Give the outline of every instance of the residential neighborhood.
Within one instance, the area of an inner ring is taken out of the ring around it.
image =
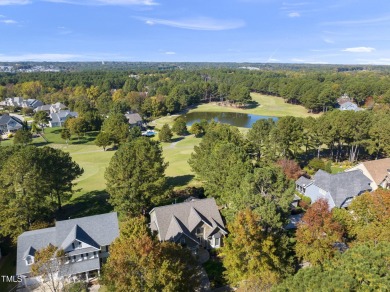
[[[0,291],[93,291],[336,291],[360,291],[364,281],[369,291],[385,291],[388,285],[390,209],[390,94],[390,71],[349,72],[356,67],[326,67],[311,65],[268,64],[265,70],[261,64],[221,64],[183,63],[173,64],[135,63],[138,69],[131,69],[130,64],[104,64],[74,63],[75,72],[39,72],[0,76],[1,113],[0,118]],[[367,91],[356,90],[365,86]]]

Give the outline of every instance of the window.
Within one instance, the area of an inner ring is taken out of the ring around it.
[[[181,237],[180,242],[181,244],[185,244],[186,242],[185,238],[183,237]]]
[[[107,244],[106,249],[107,253],[109,250],[109,246]]]
[[[27,256],[26,259],[26,264],[28,265],[32,265],[34,262],[34,260],[32,256]]]
[[[81,248],[82,244],[79,240],[78,245],[79,248],[80,246]]]
[[[72,249],[75,249],[75,245],[76,244],[72,243]]]
[[[196,230],[197,235],[198,234],[203,234],[204,228],[202,227],[198,228]]]
[[[220,238],[215,238],[215,246],[219,246],[220,244]]]
[[[76,256],[73,256],[72,262],[74,262],[76,260]]]

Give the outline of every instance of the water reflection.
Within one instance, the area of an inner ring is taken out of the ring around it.
[[[265,116],[249,114],[242,113],[224,112],[192,112],[184,115],[185,121],[186,119],[187,126],[191,126],[194,122],[199,122],[204,119],[208,121],[214,120],[218,122],[229,124],[238,127],[251,128],[254,123],[258,120],[272,118],[275,122],[278,118],[277,117]]]

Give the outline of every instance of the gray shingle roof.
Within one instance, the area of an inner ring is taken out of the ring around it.
[[[335,174],[330,174],[320,169],[313,177],[313,184],[326,191],[328,191],[333,199],[336,206],[340,207],[347,198],[354,197],[365,191],[371,190],[370,184],[371,180],[364,175],[360,170],[351,171],[347,172],[343,172]]]
[[[296,181],[296,185],[303,186],[301,187],[306,187],[313,182],[309,179],[303,176],[302,176]]]
[[[203,222],[215,228],[220,228],[226,233],[223,221],[215,201],[212,197],[207,199],[197,200],[176,204],[169,205],[155,208],[150,212],[155,214],[156,221],[151,223],[150,228],[154,231],[158,231],[161,240],[169,240],[175,237],[179,233],[183,233],[190,237],[187,233],[191,233],[196,226],[201,222]]]
[[[143,119],[142,118],[138,113],[133,113],[131,114],[125,114],[126,119],[127,119],[130,125],[139,123],[137,122],[142,122]]]
[[[7,130],[17,130],[22,128],[23,122],[19,119],[17,117],[8,115],[9,114],[5,114],[1,116],[0,117],[0,126],[4,127],[7,126]],[[11,126],[7,124],[12,120],[16,123],[15,126]]]
[[[57,221],[55,227],[48,228],[24,232],[18,237],[17,248],[17,275],[29,273],[30,267],[25,264],[24,255],[32,248],[39,250],[51,244],[58,247],[61,247],[68,242],[71,244],[70,240],[73,238],[77,239],[95,247],[110,245],[114,239],[119,236],[119,232],[117,212],[104,214],[80,218],[61,221]],[[86,265],[83,261],[71,265]],[[86,249],[80,249],[87,253]]]
[[[59,273],[60,276],[72,275],[89,271],[100,269],[100,263],[99,258],[93,258],[95,259],[91,259],[78,262],[73,264],[63,265]]]

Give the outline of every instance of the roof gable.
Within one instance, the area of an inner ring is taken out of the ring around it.
[[[389,173],[390,167],[390,158],[383,158],[385,159],[381,159],[364,162],[362,163],[369,173],[373,179],[376,184],[380,184],[386,177]]]
[[[215,201],[212,197],[207,199],[197,200],[154,208],[150,213],[152,218],[156,218],[151,222],[151,226],[158,226],[159,235],[161,240],[167,240],[172,236],[174,231],[179,232],[191,232],[201,221],[214,228],[217,224],[223,228],[224,228],[224,224]],[[176,218],[178,226],[174,230],[172,218]]]
[[[60,246],[64,250],[68,248],[75,240],[77,240],[96,248],[100,248],[99,244],[88,235],[80,226],[76,224],[72,230],[70,231],[68,235]]]

